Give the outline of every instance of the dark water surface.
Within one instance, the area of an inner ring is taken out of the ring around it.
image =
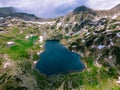
[[[36,67],[40,72],[46,75],[60,74],[64,74],[75,71],[80,71],[84,69],[85,68],[84,64],[80,61],[80,56],[77,54],[70,51],[56,40],[49,40],[48,42],[47,40],[44,46],[44,50],[45,49],[40,55],[40,60],[37,62]]]

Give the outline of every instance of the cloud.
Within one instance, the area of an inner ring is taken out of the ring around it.
[[[18,0],[20,1],[14,0],[0,0],[0,7],[14,7],[18,9],[20,11],[31,13],[32,13],[40,17],[55,17],[60,15],[58,14],[62,15],[66,13],[67,12],[68,12],[75,7],[77,3],[76,4],[76,0]],[[64,11],[65,10],[67,11]]]
[[[56,17],[64,15],[68,13],[77,7],[83,5],[85,5],[94,9],[108,9],[114,6],[119,3],[120,3],[120,0],[108,0],[110,1],[106,0],[18,0],[20,1],[16,0],[0,0],[0,7],[13,7],[17,8],[21,13],[21,11],[24,12],[34,14],[39,17],[43,17],[45,18],[52,17]]]
[[[110,9],[116,5],[120,3],[120,0],[87,0],[86,4],[85,2],[86,6],[90,6],[88,7],[95,9],[102,10],[107,9],[105,10]]]

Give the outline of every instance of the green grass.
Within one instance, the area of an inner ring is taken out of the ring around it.
[[[13,41],[15,42],[15,45],[14,45],[9,48],[8,49],[7,53],[8,53],[11,59],[17,60],[24,59],[28,59],[29,57],[29,53],[28,49],[31,49],[33,46],[35,42],[38,38],[39,37],[36,36],[32,37],[28,40],[17,40]]]

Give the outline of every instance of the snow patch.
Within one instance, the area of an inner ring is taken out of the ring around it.
[[[73,22],[74,25],[78,23],[77,22]]]
[[[111,55],[110,54],[109,59],[112,59],[114,57]]]
[[[39,52],[37,52],[37,55],[39,55],[44,51],[42,50]]]
[[[86,41],[83,39],[82,42],[83,43]]]
[[[104,32],[109,33],[111,34],[112,30],[107,30]]]
[[[4,66],[2,67],[6,68],[11,64],[8,62],[4,63]]]
[[[34,61],[33,64],[36,64],[37,62],[38,61]]]
[[[110,44],[112,46],[115,44],[111,41]]]
[[[7,45],[13,45],[15,43],[12,41],[8,42],[7,41]]]
[[[120,32],[119,32],[115,35],[118,37],[120,37]]]
[[[116,19],[118,15],[115,14],[112,18],[112,19]]]
[[[99,35],[97,33],[93,32],[93,35]]]
[[[29,39],[29,38],[33,37],[33,34],[29,34],[31,35],[27,35],[26,34],[25,39]]]
[[[90,33],[89,32],[85,35],[88,36]]]
[[[63,24],[60,22],[58,24],[57,22],[57,27],[59,27]]]
[[[91,48],[95,48],[95,45],[92,45]]]
[[[120,76],[119,76],[117,81],[115,82],[118,84],[120,84]]]
[[[99,44],[98,49],[101,49],[105,47],[105,45],[100,45]]]
[[[43,36],[39,36],[39,42],[42,43],[43,41]]]
[[[78,46],[74,45],[72,47],[74,48]]]

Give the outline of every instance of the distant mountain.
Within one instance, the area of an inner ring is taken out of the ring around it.
[[[4,17],[15,14],[15,12],[14,8],[10,7],[2,7],[4,8],[0,8],[0,16],[3,17]]]
[[[12,7],[4,7],[0,8],[0,17],[9,17],[7,16],[19,18],[26,20],[40,20],[42,18],[39,18],[32,14],[23,13],[19,12],[16,12],[16,9]]]
[[[66,21],[64,22],[68,21],[67,22],[69,21],[71,23],[74,21],[81,22],[79,21],[83,21],[87,19],[88,20],[92,20],[96,18],[100,18],[109,17],[111,18],[115,16],[116,14],[116,18],[119,14],[120,16],[120,4],[118,4],[118,5],[109,10],[94,10],[88,7],[84,6],[77,7],[77,8],[72,11],[74,12],[72,12],[67,15],[63,17],[60,17],[65,19],[61,19],[65,21],[61,21],[63,22]]]

